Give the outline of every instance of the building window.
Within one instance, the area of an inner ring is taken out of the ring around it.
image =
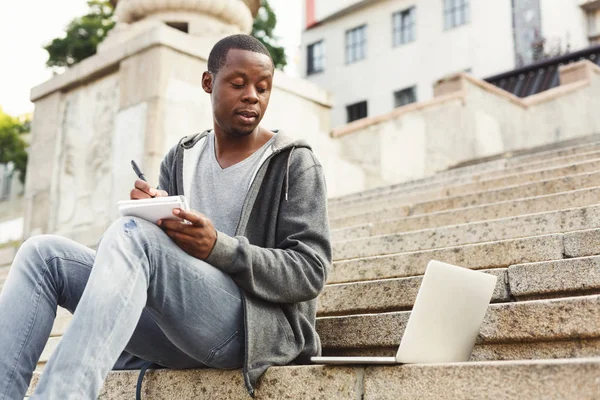
[[[367,117],[367,101],[362,101],[360,102],[349,105],[346,107],[347,111],[347,121],[348,123],[359,119]]]
[[[444,12],[445,30],[450,29],[459,26],[463,25],[469,22],[470,18],[470,9],[469,0],[444,0]]]
[[[346,63],[348,64],[356,62],[366,58],[366,47],[367,43],[366,30],[366,25],[362,25],[362,26],[346,31]]]
[[[411,87],[394,92],[394,107],[399,107],[416,102],[417,101],[416,96],[416,86]]]
[[[321,41],[308,45],[307,50],[307,75],[309,75],[320,72],[324,71],[325,63],[325,54],[324,43],[322,39]]]
[[[412,7],[406,10],[394,13],[392,16],[393,34],[393,46],[397,46],[414,41],[416,37],[416,7]]]

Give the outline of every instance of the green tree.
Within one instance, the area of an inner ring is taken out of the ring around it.
[[[72,20],[66,29],[66,37],[53,39],[44,49],[48,52],[49,57],[46,63],[47,67],[69,67],[95,54],[98,44],[102,42],[106,37],[108,33],[115,25],[114,9],[108,0],[90,0],[88,3],[89,9],[87,14],[81,17]]]
[[[278,45],[278,39],[274,34],[274,30],[277,23],[276,15],[267,0],[262,0],[262,4],[254,21],[251,34],[264,44],[269,51],[274,62],[276,68],[281,70],[286,66],[287,62],[284,48]]]
[[[72,20],[66,29],[66,37],[53,39],[44,49],[48,52],[49,57],[46,63],[47,67],[69,67],[95,54],[98,44],[104,40],[109,32],[115,25],[114,9],[108,0],[91,0],[87,2],[90,9],[86,15]],[[267,0],[263,0],[262,5],[254,22],[251,34],[263,43],[270,52],[275,64],[276,68],[281,69],[287,64],[284,48],[278,45],[278,38],[274,36],[274,29],[277,22],[276,16]]]
[[[20,181],[24,184],[27,165],[27,154],[26,150],[27,144],[23,139],[22,134],[30,132],[30,116],[18,117],[13,117],[3,112],[0,106],[0,164],[6,164],[10,162],[14,164],[15,170],[20,172]]]

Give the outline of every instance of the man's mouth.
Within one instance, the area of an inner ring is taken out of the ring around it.
[[[236,113],[244,123],[251,123],[255,121],[258,117],[258,113],[254,111],[240,111]]]

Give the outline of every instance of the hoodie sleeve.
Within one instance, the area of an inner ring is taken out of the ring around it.
[[[306,301],[316,298],[322,290],[325,284],[332,257],[327,210],[326,185],[321,166],[314,164],[291,177],[288,199],[283,201],[280,207],[277,225],[277,237],[279,242],[276,248],[263,248],[249,243],[248,239],[242,236],[231,237],[221,232],[217,233],[217,240],[207,262],[229,274],[240,287],[257,297],[274,303],[294,303]]]

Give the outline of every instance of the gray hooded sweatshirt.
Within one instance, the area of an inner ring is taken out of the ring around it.
[[[332,257],[327,210],[326,184],[321,166],[307,143],[289,138],[280,132],[263,156],[246,195],[240,220],[234,238],[219,231],[214,248],[205,261],[228,274],[242,290],[244,311],[245,341],[244,380],[249,393],[253,397],[257,380],[270,366],[309,362],[311,356],[321,355],[321,342],[315,329],[317,298],[325,284]],[[159,187],[172,195],[189,195],[198,159],[206,140],[206,132],[182,138],[178,145],[171,149],[161,164]]]

